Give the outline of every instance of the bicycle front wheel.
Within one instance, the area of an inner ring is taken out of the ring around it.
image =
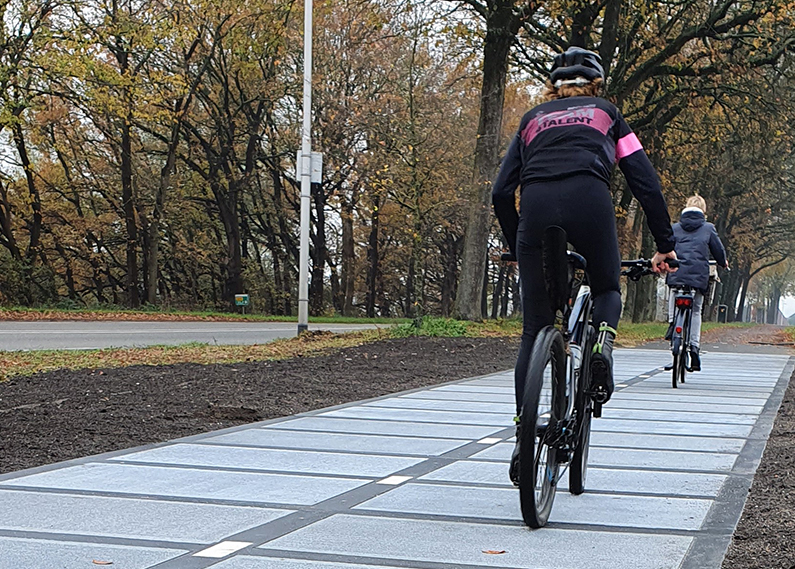
[[[551,325],[541,331],[535,341],[528,368],[521,414],[519,477],[520,500],[523,519],[530,528],[541,528],[547,523],[554,499],[558,477],[559,468],[557,456],[558,422],[566,413],[566,372],[567,358],[564,341],[560,332]]]

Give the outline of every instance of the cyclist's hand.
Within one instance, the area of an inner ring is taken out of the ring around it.
[[[671,268],[666,261],[668,259],[678,259],[674,250],[667,253],[656,252],[651,261],[653,271],[658,274],[663,274],[676,272],[678,269]]]

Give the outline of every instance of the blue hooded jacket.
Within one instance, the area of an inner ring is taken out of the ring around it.
[[[706,222],[704,213],[699,208],[686,208],[681,215],[679,223],[674,224],[673,230],[676,241],[675,252],[680,261],[678,272],[669,274],[666,281],[669,286],[690,286],[705,294],[708,288],[709,274],[709,263],[710,253],[721,267],[726,266],[726,255],[724,247],[713,224]]]

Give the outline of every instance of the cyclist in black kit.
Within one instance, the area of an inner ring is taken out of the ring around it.
[[[675,259],[673,234],[666,204],[658,177],[639,141],[615,106],[598,95],[604,78],[600,56],[582,48],[572,47],[555,57],[545,95],[548,100],[526,113],[504,159],[492,193],[494,209],[511,251],[518,260],[523,302],[523,334],[515,372],[516,403],[518,417],[531,352],[536,335],[543,327],[554,323],[554,315],[546,294],[541,255],[542,236],[547,226],[560,226],[567,232],[568,240],[585,259],[594,301],[594,321],[600,324],[591,364],[596,401],[607,402],[613,391],[612,348],[621,311],[620,262],[615,217],[609,185],[614,163],[618,163],[633,194],[645,212],[657,249],[652,261],[655,272],[671,272],[665,259]],[[521,185],[520,214],[515,208],[515,192]],[[511,472],[512,481],[514,477],[515,452]]]

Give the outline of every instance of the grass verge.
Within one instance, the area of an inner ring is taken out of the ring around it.
[[[115,307],[88,309],[34,308],[14,307],[12,308],[0,308],[0,321],[73,321],[77,320],[94,321],[98,320],[121,321],[250,321],[277,322],[297,322],[297,316],[277,316],[257,314],[242,314],[206,311],[192,311],[131,310]],[[309,323],[364,324],[396,324],[410,321],[404,318],[371,318],[332,316],[325,317],[309,317]]]
[[[0,379],[61,369],[90,369],[123,367],[137,365],[170,365],[184,363],[210,364],[273,360],[321,355],[338,349],[360,345],[390,337],[389,332],[384,330],[368,330],[337,335],[331,332],[312,332],[295,338],[283,339],[259,345],[223,346],[194,343],[175,346],[156,346],[144,348],[117,348],[97,350],[49,350],[24,352],[0,352]]]

